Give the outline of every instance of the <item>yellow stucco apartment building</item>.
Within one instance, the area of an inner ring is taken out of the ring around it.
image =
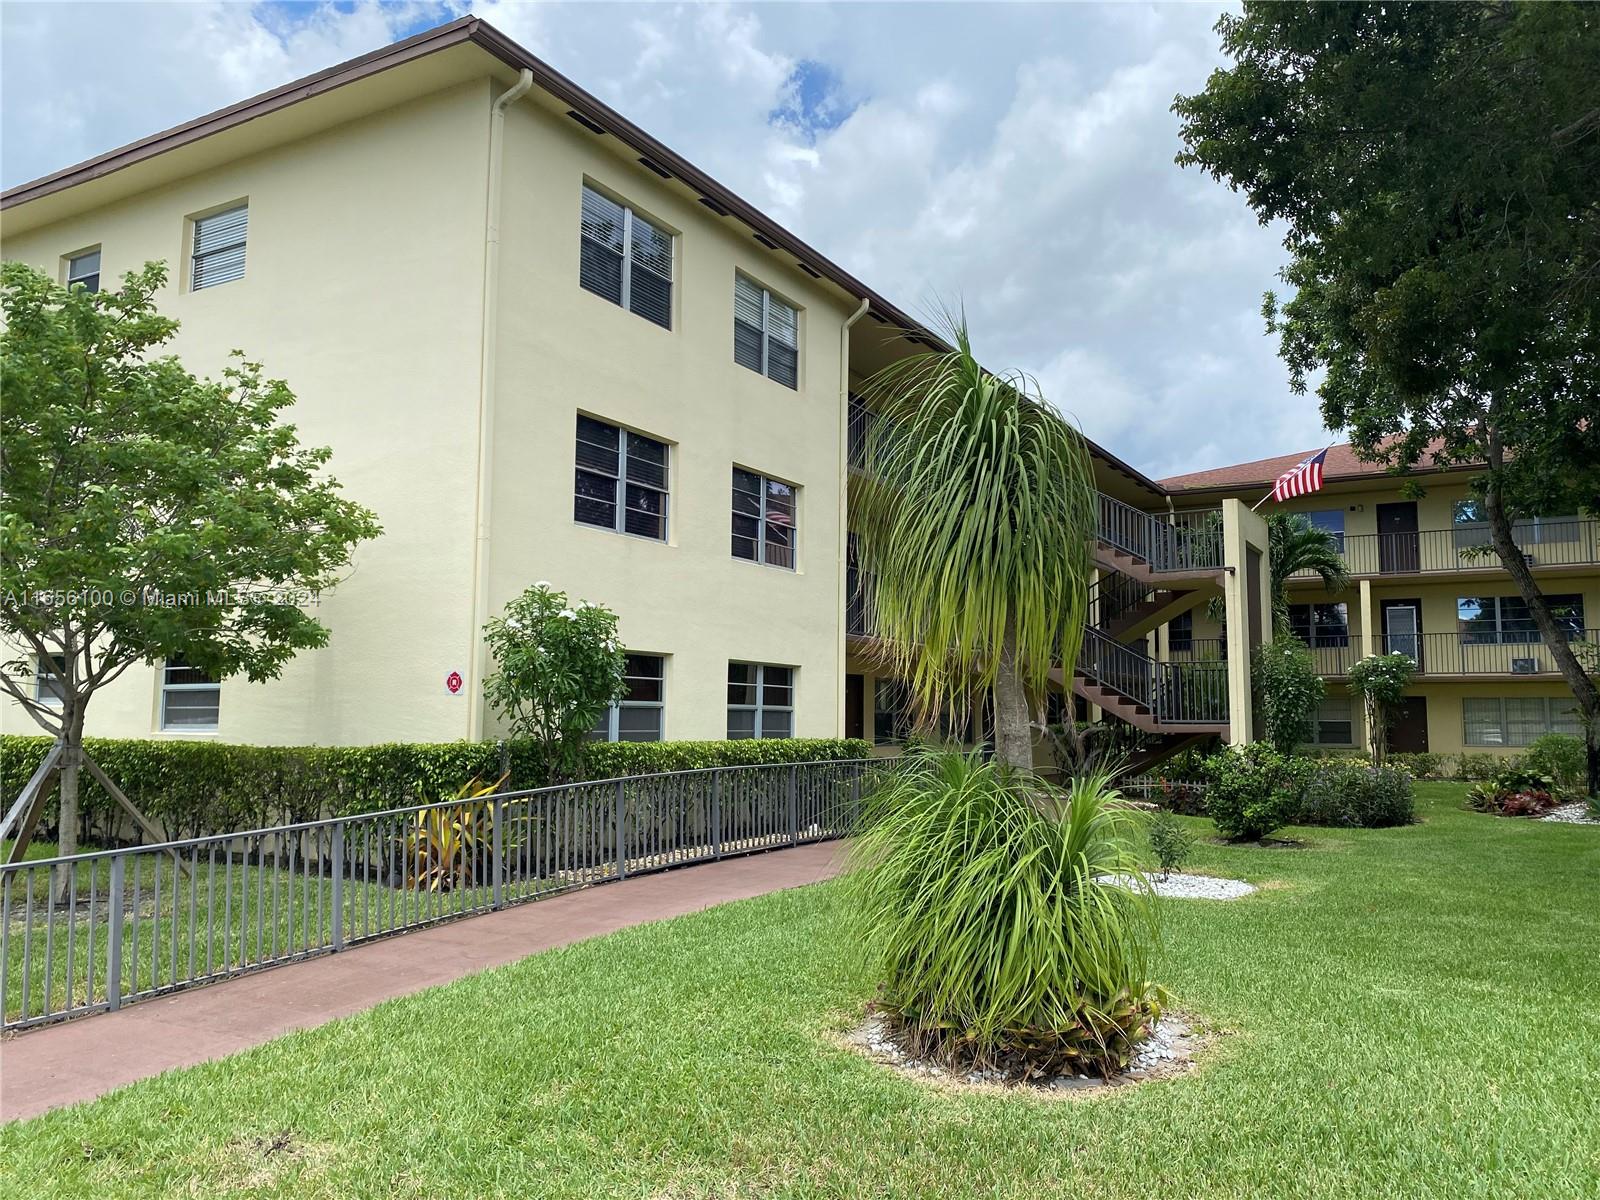
[[[353,572],[318,605],[331,645],[298,656],[274,682],[213,681],[177,661],[128,672],[94,702],[90,733],[292,744],[455,740],[499,733],[482,700],[484,621],[535,580],[616,610],[629,656],[628,694],[598,732],[627,739],[857,735],[889,743],[905,733],[903,696],[874,666],[869,590],[852,563],[848,502],[869,414],[852,389],[884,364],[937,343],[918,322],[615,112],[476,18],[463,19],[6,192],[0,202],[2,253],[93,288],[158,258],[172,273],[159,306],[182,324],[172,349],[197,373],[218,373],[236,346],[293,386],[302,441],[333,447],[333,469],[350,495],[378,512],[384,536],[359,548]],[[1168,748],[1207,736],[1250,739],[1249,648],[1270,636],[1264,523],[1249,511],[1252,488],[1179,480],[1166,487],[1094,446],[1100,498],[1095,625],[1051,707],[1103,710],[1131,721]],[[1352,635],[1372,629],[1392,597],[1415,597],[1421,636],[1452,635],[1456,585],[1419,569],[1402,581],[1375,571],[1345,603]],[[1462,696],[1559,698],[1560,683],[1538,673],[1424,684],[1432,745],[1460,742]],[[1334,483],[1315,507],[1350,506],[1346,544],[1355,555],[1383,500],[1373,479]],[[1203,639],[1206,602],[1217,596],[1236,635],[1203,656],[1173,648]],[[1422,506],[1421,546],[1453,536],[1445,487]],[[1593,524],[1567,522],[1587,540],[1587,572],[1571,584],[1596,611]],[[1506,593],[1504,573],[1483,568],[1463,595]],[[6,732],[32,731],[14,704],[0,711]]]

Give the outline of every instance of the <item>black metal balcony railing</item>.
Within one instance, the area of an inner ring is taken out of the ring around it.
[[[1076,669],[1087,679],[1147,708],[1159,722],[1166,724],[1223,724],[1228,718],[1226,662],[1216,661],[1160,662],[1094,629],[1086,629]]]
[[[1373,637],[1373,654],[1404,653],[1416,662],[1418,676],[1556,676],[1560,673],[1553,656],[1541,640],[1511,641],[1487,641],[1482,633],[1393,633]],[[1336,677],[1348,674],[1350,665],[1366,655],[1367,638],[1352,634],[1344,646],[1312,646],[1319,674]],[[1600,629],[1586,629],[1573,636],[1570,641],[1600,645]]]
[[[1195,514],[1187,514],[1184,522],[1175,524],[1101,493],[1098,497],[1099,513],[1098,537],[1102,542],[1145,561],[1158,571],[1204,570],[1220,568],[1223,564],[1222,530],[1218,521],[1192,519]]]
[[[1457,528],[1414,532],[1338,535],[1346,568],[1354,576],[1438,573],[1501,567],[1500,561],[1489,546],[1487,532],[1477,525]],[[1519,547],[1535,567],[1600,565],[1600,521],[1584,519],[1519,523],[1512,532]],[[1311,572],[1298,572],[1296,578],[1311,578]]]

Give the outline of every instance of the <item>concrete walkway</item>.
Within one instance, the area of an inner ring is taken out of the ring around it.
[[[15,1120],[88,1099],[162,1072],[226,1056],[294,1030],[312,1027],[371,1007],[384,1000],[418,991],[546,950],[635,925],[831,878],[842,866],[842,842],[802,846],[632,878],[359,946],[353,949],[136,1004],[121,1010],[27,1031],[0,1042],[0,1120]]]

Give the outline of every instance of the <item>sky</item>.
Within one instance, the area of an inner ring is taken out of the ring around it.
[[[991,369],[1022,369],[1097,442],[1155,478],[1325,445],[1315,396],[1294,396],[1259,311],[1284,259],[1280,231],[1260,225],[1241,197],[1193,168],[1179,169],[1174,95],[1198,90],[1222,60],[1214,31],[1218,4],[623,4],[551,4],[482,0],[473,10],[912,313],[929,319],[939,305],[964,305],[979,356]],[[7,188],[469,12],[458,3],[7,3],[0,4],[0,183]]]

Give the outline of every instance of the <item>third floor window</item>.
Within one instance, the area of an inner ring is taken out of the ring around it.
[[[672,324],[673,235],[625,206],[585,185],[582,198],[580,265],[580,286],[668,330]]]
[[[742,276],[736,274],[734,297],[734,357],[736,362],[791,388],[798,388],[798,317],[796,309],[773,296],[770,292]]]
[[[193,222],[193,249],[191,265],[190,284],[193,291],[242,278],[245,272],[248,225],[248,205],[239,205],[228,210],[197,218]]]
[[[797,520],[795,487],[740,468],[734,467],[732,473],[732,552],[735,557],[794,570],[796,562]]]
[[[66,282],[69,290],[75,285],[80,285],[90,292],[98,292],[101,266],[101,251],[96,249],[67,258]]]
[[[577,418],[575,466],[575,521],[662,541],[667,539],[668,499],[668,449],[665,443],[579,414]]]

